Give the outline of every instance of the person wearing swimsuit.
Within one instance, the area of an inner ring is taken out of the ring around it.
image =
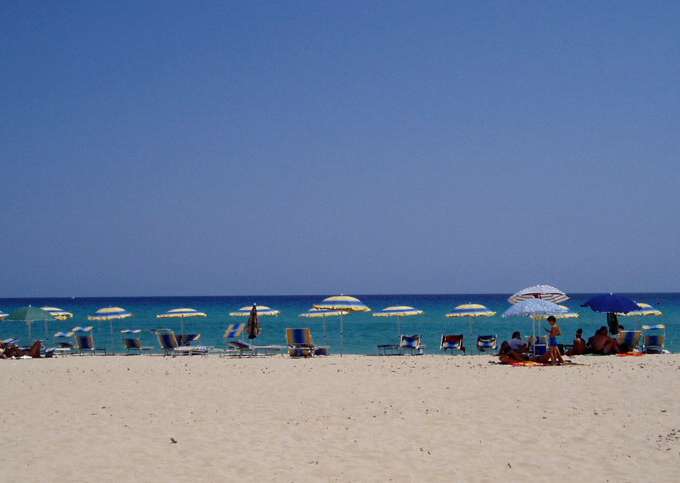
[[[564,362],[559,349],[558,344],[557,337],[561,334],[561,330],[554,316],[551,316],[547,319],[551,327],[549,333],[549,351],[548,358],[549,362],[554,363],[563,364]]]

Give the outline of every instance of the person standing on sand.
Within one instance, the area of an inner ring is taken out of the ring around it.
[[[547,320],[551,326],[549,333],[549,348],[548,361],[552,363],[556,363],[563,364],[564,362],[559,349],[558,344],[557,337],[561,335],[561,330],[554,316],[549,316]]]

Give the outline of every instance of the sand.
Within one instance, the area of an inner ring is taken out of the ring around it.
[[[236,359],[213,357],[66,357],[50,360],[0,361],[0,381],[5,391],[0,406],[4,436],[0,441],[2,481],[229,481],[530,481],[680,481],[680,355],[632,357],[577,357],[578,367],[517,368],[491,365],[489,357],[337,357],[297,360],[285,358]]]

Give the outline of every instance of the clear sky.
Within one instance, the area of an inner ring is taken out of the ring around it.
[[[0,5],[0,255],[0,297],[21,296],[471,292],[510,292],[534,283],[549,282],[569,291],[680,291],[680,4],[676,2],[575,1],[497,2],[142,2],[5,2]]]

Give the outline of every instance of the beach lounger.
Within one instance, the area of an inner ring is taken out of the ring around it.
[[[234,324],[230,324],[225,331],[223,338],[226,340],[234,339],[238,339],[242,334],[246,326],[246,323],[238,323]]]
[[[75,343],[74,351],[81,355],[86,354],[96,355],[97,351],[105,355],[107,354],[106,349],[96,347],[94,336],[92,332],[93,328],[92,326],[84,327],[78,327],[73,328],[71,332]]]
[[[255,345],[239,340],[228,341],[228,344],[232,350],[227,352],[227,355],[236,355],[240,357],[247,356],[265,356],[279,354],[283,351],[284,347],[279,345]]]
[[[309,328],[287,328],[286,332],[288,347],[288,352],[290,357],[310,357],[320,355],[328,355],[329,351],[327,346],[318,346],[314,345],[311,329]]]
[[[477,344],[478,352],[495,351],[497,348],[497,335],[482,335],[477,337]]]
[[[399,346],[402,351],[409,351],[411,355],[422,355],[424,351],[425,346],[420,335],[401,335],[400,340]]]
[[[618,332],[617,341],[621,348],[625,349],[625,352],[632,352],[638,349],[640,343],[641,337],[642,332],[637,330],[622,330]]]
[[[120,331],[122,335],[123,340],[123,344],[125,348],[128,355],[141,354],[145,352],[149,352],[153,350],[153,348],[148,346],[143,346],[141,339],[141,329],[135,329],[133,330],[129,329],[125,329]]]
[[[464,338],[463,334],[454,334],[450,335],[442,335],[440,347],[442,351],[460,351],[465,353]]]
[[[166,356],[170,355],[174,356],[179,355],[204,355],[208,353],[207,347],[203,346],[180,345],[174,331],[170,329],[155,329],[155,333],[161,349]]]
[[[644,352],[651,354],[659,354],[666,353],[665,346],[665,324],[658,324],[653,326],[643,325],[642,327],[644,346]]]
[[[66,355],[74,353],[74,336],[73,332],[63,332],[59,331],[53,335],[54,341],[57,346],[50,348],[54,354],[59,355]]]

